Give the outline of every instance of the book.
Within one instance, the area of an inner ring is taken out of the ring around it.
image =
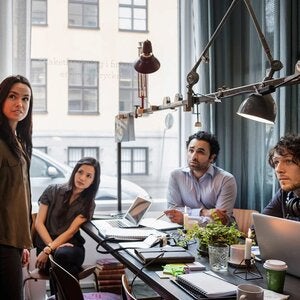
[[[207,297],[221,297],[230,296],[236,295],[237,286],[226,281],[220,278],[213,275],[202,272],[198,272],[194,273],[184,274],[176,276],[176,281],[183,284],[185,288],[187,287]]]
[[[119,279],[103,280],[102,279],[98,280],[99,286],[103,286],[102,287],[106,286],[117,285],[121,285],[122,283],[121,276]]]
[[[194,255],[189,252],[185,249],[181,247],[176,246],[172,247],[167,246],[167,247],[150,248],[146,249],[138,248],[134,250],[136,254],[144,264],[150,263],[154,264],[171,263],[190,263],[195,261],[195,259]]]
[[[125,268],[120,269],[104,270],[100,270],[97,268],[96,267],[95,271],[98,279],[104,279],[102,280],[109,279],[117,279],[122,277],[122,276],[125,272]]]
[[[98,268],[100,270],[105,270],[120,269],[124,268],[124,265],[115,258],[113,257],[102,257],[104,258],[99,258],[96,262],[96,268]]]

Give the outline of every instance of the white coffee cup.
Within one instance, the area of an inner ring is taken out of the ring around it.
[[[233,264],[239,265],[243,261],[244,257],[245,249],[245,244],[234,244],[230,246],[230,258],[229,262]]]
[[[256,285],[250,284],[239,284],[237,288],[237,299],[240,300],[263,300],[264,298],[264,289]]]

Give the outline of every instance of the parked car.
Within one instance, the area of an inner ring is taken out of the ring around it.
[[[48,185],[58,183],[63,183],[69,180],[72,170],[70,166],[61,163],[56,160],[45,153],[34,148],[33,151],[30,172],[31,184],[32,198],[32,202],[36,203],[41,195]],[[117,178],[115,177],[101,174],[101,182],[96,196],[97,210],[116,211],[116,201],[111,201],[118,199],[117,188]],[[122,187],[122,192],[121,199],[129,203],[138,196],[150,198],[149,194],[142,188],[136,184],[130,181],[122,179],[121,183]],[[104,201],[109,199],[110,201]]]

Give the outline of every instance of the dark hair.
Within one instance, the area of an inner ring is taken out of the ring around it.
[[[282,156],[284,156],[288,154],[291,154],[296,163],[300,164],[300,135],[294,134],[286,134],[285,136],[281,137],[279,141],[277,143],[269,152],[268,162],[272,168],[276,168],[273,162],[273,159],[275,152]]]
[[[89,215],[89,211],[94,201],[97,191],[99,187],[100,181],[101,170],[99,162],[95,158],[89,157],[82,157],[76,164],[73,170],[69,180],[68,182],[69,186],[73,188],[74,186],[74,179],[75,175],[78,170],[82,165],[86,165],[93,166],[95,171],[94,179],[91,185],[80,194],[86,199],[85,214],[87,216]]]
[[[20,75],[10,76],[3,80],[0,85],[0,138],[4,140],[7,144],[9,148],[16,157],[20,158],[21,153],[15,138],[15,133],[12,131],[7,118],[3,113],[3,109],[4,103],[13,85],[17,83],[21,83],[26,85],[30,88],[31,94],[29,108],[27,115],[23,120],[18,122],[16,130],[16,134],[23,147],[27,154],[29,158],[31,158],[32,150],[32,114],[33,98],[32,89],[30,84],[28,80],[24,77]]]
[[[209,143],[210,147],[210,156],[214,154],[215,154],[215,158],[214,161],[216,160],[220,150],[220,148],[218,140],[217,141],[216,136],[208,132],[202,131],[198,131],[198,132],[190,136],[186,142],[186,145],[187,149],[189,145],[191,141],[191,140],[195,139],[199,140],[203,140]]]

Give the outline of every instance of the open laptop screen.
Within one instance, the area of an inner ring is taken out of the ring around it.
[[[253,213],[253,218],[257,241],[262,259],[264,260],[271,259],[278,259],[286,262],[288,266],[287,273],[300,277],[300,261],[299,257],[300,241],[300,222],[282,218],[275,217],[267,215]]]
[[[126,213],[124,217],[126,219],[136,225],[138,225],[146,212],[149,208],[151,204],[151,201],[147,199],[142,199],[144,198],[137,197],[137,198],[130,207]]]

